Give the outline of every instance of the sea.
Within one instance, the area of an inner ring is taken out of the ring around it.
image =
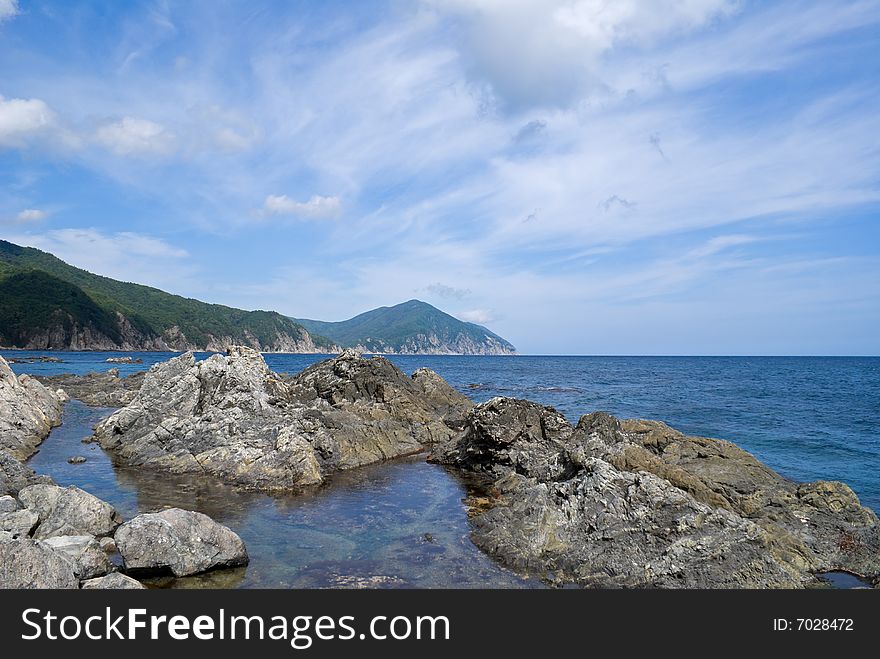
[[[281,496],[240,492],[216,482],[140,472],[117,464],[97,446],[80,444],[93,425],[113,410],[89,408],[74,400],[66,406],[63,425],[55,429],[29,464],[64,485],[74,484],[114,504],[125,517],[171,504],[202,511],[238,531],[247,544],[252,559],[249,568],[152,584],[171,587],[223,586],[228,587],[540,587],[542,583],[510,572],[489,559],[470,542],[464,499],[468,484],[419,455],[339,475],[317,491]],[[523,398],[554,407],[575,423],[581,415],[600,409],[621,417],[659,419],[686,433],[729,440],[750,452],[784,476],[797,481],[840,480],[852,487],[864,504],[880,512],[880,357],[439,356],[397,354],[388,358],[408,374],[421,367],[431,368],[476,403],[498,396]],[[6,351],[15,372],[46,375],[116,369],[126,375],[172,357],[173,353],[123,353],[144,363],[117,365],[105,361],[122,353]],[[268,365],[275,371],[295,373],[327,355],[265,354]],[[77,453],[89,458],[84,465],[69,465],[66,459]],[[37,361],[41,357],[58,357],[63,363]]]

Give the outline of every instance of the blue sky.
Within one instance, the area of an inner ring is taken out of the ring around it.
[[[879,354],[880,341],[880,1],[757,2],[726,0],[426,0],[375,2],[63,2],[0,0],[0,237],[41,248],[94,272],[209,301],[332,321],[417,296],[465,320],[482,322],[529,354]]]

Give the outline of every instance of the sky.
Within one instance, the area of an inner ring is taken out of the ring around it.
[[[324,320],[341,320],[374,307],[420,298],[464,320],[485,324],[527,354],[880,354],[880,0],[791,1],[709,0],[489,0],[87,2],[0,0],[0,238],[43,249],[93,272],[212,302]]]

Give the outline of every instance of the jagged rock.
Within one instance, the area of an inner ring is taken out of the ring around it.
[[[26,375],[17,377],[2,356],[0,356],[0,447],[18,460],[23,460],[31,455],[53,427],[60,424],[64,397],[48,389],[34,379]]]
[[[0,588],[53,589],[74,589],[79,587],[79,581],[75,574],[72,562],[43,542],[26,538],[12,539],[0,539]]]
[[[130,577],[117,572],[113,572],[105,576],[87,580],[82,582],[81,589],[145,589],[146,587],[138,581]]]
[[[233,531],[217,523],[204,514],[173,508],[157,513],[151,513],[139,515],[121,526],[115,534],[115,541],[127,571],[138,573],[159,573],[170,570],[177,578],[219,568],[242,566],[248,564],[248,555],[243,541]]]
[[[113,368],[103,372],[91,372],[85,375],[65,374],[50,376],[34,376],[44,385],[53,389],[61,389],[70,397],[81,401],[87,405],[97,407],[123,407],[133,400],[143,381],[145,373],[139,372],[124,377],[120,377],[118,368]]]
[[[152,367],[133,401],[96,427],[95,436],[101,445],[129,464],[163,469],[178,473],[205,472],[242,486],[266,490],[288,489],[321,482],[328,473],[420,451],[426,445],[451,439],[471,402],[450,388],[445,389],[422,372],[417,379],[407,377],[384,358],[365,359],[351,351],[311,367],[289,379],[271,372],[257,351],[239,346],[198,363],[191,352]]]
[[[614,587],[801,587],[817,583],[813,573],[840,569],[867,577],[880,574],[880,539],[876,515],[862,506],[849,488],[839,483],[790,483],[730,442],[686,436],[661,423],[641,420],[621,421],[601,412],[583,417],[575,428],[553,409],[525,401],[497,398],[477,406],[469,415],[466,433],[435,451],[432,459],[481,475],[487,481],[486,496],[471,499],[474,543],[509,566],[555,581]]]
[[[0,495],[14,495],[27,486],[37,484],[53,484],[54,482],[49,476],[39,475],[5,450],[0,449]]]
[[[34,533],[34,538],[43,539],[55,536],[80,535],[89,535],[99,537],[111,535],[122,521],[115,509],[109,504],[74,486],[64,488],[53,485],[34,485],[22,489],[18,494],[18,498],[26,507],[39,515],[39,525]]]
[[[4,531],[10,534],[14,538],[25,537],[29,537],[33,532],[39,522],[39,516],[34,512],[30,510],[17,510],[17,511],[0,514],[0,531]]]
[[[17,500],[13,497],[8,495],[0,496],[0,514],[10,513],[15,511],[20,510],[21,507]]]
[[[44,542],[54,550],[69,559],[73,565],[74,573],[78,579],[90,579],[104,575],[110,572],[113,568],[106,555],[94,537],[85,535],[78,535],[74,536],[57,536],[46,539]]]

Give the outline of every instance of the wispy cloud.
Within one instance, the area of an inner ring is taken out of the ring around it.
[[[0,24],[16,16],[19,12],[18,0],[0,0]]]
[[[283,195],[270,195],[266,197],[261,211],[262,215],[267,216],[287,215],[303,219],[330,219],[338,216],[341,211],[342,204],[340,198],[333,196],[329,197],[325,196],[315,195],[305,202],[300,202]]]

